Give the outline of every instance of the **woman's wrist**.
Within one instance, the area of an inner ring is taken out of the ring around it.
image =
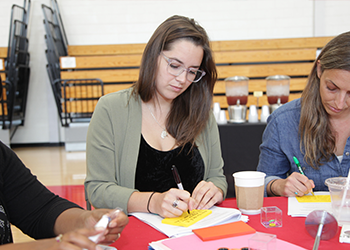
[[[154,192],[152,196],[152,199],[150,201],[149,208],[152,213],[158,214],[157,203],[157,197],[159,194],[160,193]]]
[[[84,224],[86,216],[88,215],[90,211],[86,211],[80,208],[77,208],[73,207],[75,208],[70,208],[62,212],[57,218],[55,222],[54,229],[54,233],[57,235],[80,228],[84,227],[85,224]]]
[[[273,184],[279,179],[275,179],[271,181],[270,180],[269,187],[269,191],[271,192],[269,192],[271,196],[278,196],[280,195],[276,194],[277,193],[273,191]]]
[[[224,193],[222,189],[217,187],[218,191],[219,189],[220,199],[215,203],[218,204],[219,204],[223,202],[224,198]]]
[[[151,200],[153,196],[156,192],[152,192],[148,199],[147,206],[147,211],[150,213],[152,213],[150,209],[150,206]]]

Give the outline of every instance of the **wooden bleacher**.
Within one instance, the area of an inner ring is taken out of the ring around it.
[[[218,72],[218,81],[214,90],[214,102],[219,102],[222,109],[228,107],[225,94],[225,78],[238,75],[250,78],[249,85],[249,89],[248,106],[253,105],[268,105],[266,94],[266,82],[265,77],[273,75],[287,75],[291,77],[290,86],[290,93],[289,101],[300,97],[303,90],[306,84],[307,77],[316,58],[317,51],[321,48],[334,37],[312,37],[308,38],[272,39],[224,41],[213,41],[211,43]],[[137,80],[140,62],[142,54],[145,44],[121,44],[117,45],[99,45],[69,46],[68,51],[69,57],[61,57],[61,79],[70,79],[97,78],[103,80],[104,90],[104,94],[114,92],[128,87]],[[263,91],[264,95],[258,99],[252,94],[256,91]],[[81,93],[84,98],[88,97],[90,93]],[[69,91],[74,99],[73,91]]]
[[[4,80],[6,79],[6,76],[4,70],[5,72],[5,60],[7,56],[7,47],[0,47],[0,71],[1,79]]]
[[[5,67],[5,60],[7,56],[7,47],[0,47],[0,74],[2,81],[6,80]],[[6,90],[1,87],[1,96],[0,98],[2,98],[5,100],[7,97],[5,91]],[[1,102],[0,105],[0,115],[3,115],[3,110]],[[4,106],[4,112],[6,116],[7,114],[7,107],[5,106],[6,104]],[[1,84],[3,84],[2,82]]]

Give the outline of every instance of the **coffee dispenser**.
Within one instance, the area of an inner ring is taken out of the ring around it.
[[[249,78],[242,76],[235,76],[233,77],[225,78],[226,94],[228,104],[229,122],[238,123],[246,122],[246,116],[247,106],[246,106],[248,99],[248,88]]]
[[[270,76],[266,78],[266,92],[268,100],[270,110],[270,114],[271,113],[283,104],[287,102],[288,102],[289,97],[290,83],[290,77],[285,75],[273,75],[275,76]]]

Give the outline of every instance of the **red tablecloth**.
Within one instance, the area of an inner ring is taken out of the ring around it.
[[[266,228],[260,224],[260,215],[249,215],[249,222],[247,223],[259,232],[263,232],[273,234],[275,234],[278,238],[308,249],[312,249],[314,242],[314,238],[311,237],[306,230],[304,225],[305,217],[291,217],[287,215],[288,209],[288,199],[285,197],[270,197],[264,199],[264,206],[276,206],[283,211],[283,226],[279,228]],[[155,241],[167,238],[167,236],[163,234],[132,216],[129,219],[129,223],[125,228],[121,235],[121,238],[113,244],[118,250],[129,249],[147,249],[149,243]],[[350,249],[350,244],[344,243],[339,243],[340,226],[336,235],[336,236],[330,240],[326,241],[321,240],[319,249],[329,250],[330,249],[337,250]],[[236,199],[232,198],[225,200],[220,206],[227,207],[237,208]]]

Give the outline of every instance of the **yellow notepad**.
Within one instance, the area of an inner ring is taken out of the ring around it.
[[[306,195],[301,197],[297,197],[295,198],[299,201],[298,202],[312,203],[310,202],[331,202],[331,200],[330,195]]]
[[[181,216],[173,218],[164,218],[162,221],[162,223],[171,225],[178,226],[188,227],[192,225],[201,220],[212,213],[212,211],[210,210],[192,210],[191,209],[190,214],[188,212],[184,212]]]

